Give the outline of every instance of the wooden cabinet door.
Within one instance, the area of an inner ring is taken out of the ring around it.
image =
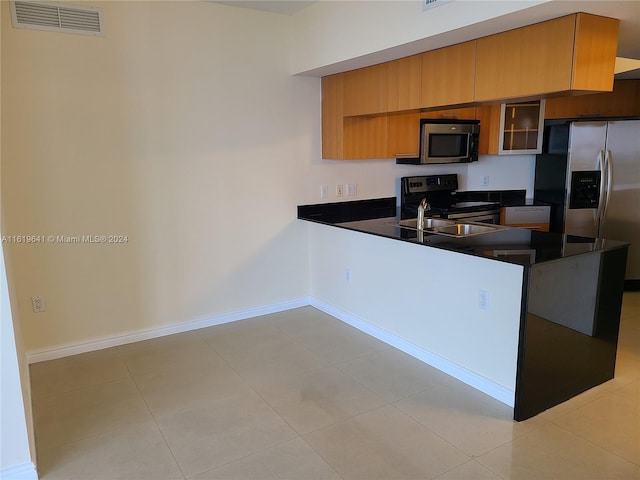
[[[388,116],[387,130],[388,134],[388,148],[386,158],[415,158],[419,157],[420,133],[420,113],[408,113],[406,114],[393,114]]]
[[[385,64],[381,64],[350,71],[344,73],[344,89],[343,93],[344,109],[344,116],[368,115],[375,114],[385,111],[387,102],[386,98],[387,92],[386,83],[387,69]]]
[[[356,117],[344,117],[344,154],[342,158],[346,160],[371,159],[388,158],[387,129],[387,116],[356,116]]]
[[[344,79],[344,116],[369,115],[415,109],[420,108],[421,70],[421,56],[418,55],[347,72]]]
[[[355,159],[384,158],[387,154],[387,122],[384,116],[374,117],[370,116],[344,117],[344,86],[345,74],[337,74],[321,78],[322,102],[322,159]]]
[[[343,159],[343,153],[343,74],[337,74],[321,78],[321,87],[322,135],[322,158],[327,159]]]
[[[476,55],[475,101],[496,100],[521,97],[529,95],[539,95],[549,92],[569,90],[571,85],[575,23],[575,16],[572,15],[478,39]]]
[[[383,111],[388,112],[396,112],[406,110],[420,109],[421,103],[421,91],[422,55],[415,55],[386,63],[386,80],[387,94],[382,96],[380,100],[380,106]],[[382,83],[383,87],[385,83],[383,79]]]
[[[577,91],[611,91],[613,87],[615,63],[618,41],[619,20],[615,19],[582,13],[576,15],[576,28],[572,69],[572,80],[571,89]]]
[[[549,98],[546,103],[545,118],[549,119],[613,117],[640,116],[640,80],[616,80],[612,92],[601,93],[576,96]]]
[[[501,111],[501,104],[495,104],[477,107],[476,112],[477,119],[480,120],[479,155],[497,155],[499,147],[499,138]]]
[[[422,108],[470,103],[474,100],[476,40],[431,51],[422,54],[422,87],[421,104]]]

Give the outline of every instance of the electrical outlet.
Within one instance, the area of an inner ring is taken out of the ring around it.
[[[35,296],[31,298],[33,311],[34,313],[45,312],[46,308],[45,301],[43,296]]]
[[[345,274],[345,280],[347,284],[351,284],[352,277],[350,269],[346,269]]]
[[[353,183],[349,184],[346,184],[346,196],[357,196],[357,184]]]
[[[328,198],[328,185],[326,184],[322,184],[320,188],[320,197],[321,199],[325,199]]]
[[[488,291],[484,290],[479,290],[478,304],[479,308],[483,310],[487,310],[489,309],[490,301],[490,295]]]
[[[344,186],[341,184],[337,185],[336,186],[336,197],[343,197],[344,195]]]
[[[484,175],[482,179],[482,185],[485,186],[489,186],[490,182],[490,178],[489,175]]]

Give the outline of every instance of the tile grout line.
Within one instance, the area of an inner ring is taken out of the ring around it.
[[[103,385],[120,382],[132,377],[128,374],[127,376],[123,376],[105,381],[80,386],[59,392],[52,393],[36,397],[32,396],[32,404],[39,401],[49,399],[56,396],[74,393],[88,388],[94,388]]]
[[[419,426],[439,438],[443,441],[462,454],[470,460],[477,457],[468,454],[462,450],[457,446],[453,444],[448,440],[419,421],[411,415],[398,407],[395,402],[390,405],[394,408],[400,413],[404,415],[410,419]]]
[[[265,402],[274,413],[280,418],[296,433],[297,437],[306,443],[340,478],[345,479],[326,458],[319,452],[306,440],[305,436],[320,430],[331,427],[339,423],[373,411],[385,406],[392,405],[390,401],[358,413],[336,420],[328,425],[325,425],[303,433],[298,432],[294,426],[285,418],[251,385],[246,380],[241,374],[234,369],[214,347],[203,339],[215,353],[219,355],[225,362],[261,400]],[[355,358],[334,364],[325,365],[317,369],[313,369],[306,372],[302,372],[299,376],[301,377],[312,372],[316,372],[331,368],[335,368],[341,373],[354,381],[363,388],[372,394],[380,396],[359,382],[350,375],[339,368],[339,365],[376,353],[377,352],[369,352]],[[265,324],[276,329],[283,335],[294,341],[295,345],[300,347],[315,357],[315,353],[300,342],[298,338],[289,334],[282,328],[276,325],[272,325],[265,320]],[[293,440],[293,438],[284,442],[279,443],[252,453],[242,458],[246,458],[257,453],[273,448],[277,447]],[[210,471],[235,462],[241,459],[236,459],[206,471]]]
[[[223,360],[242,380],[249,389],[253,392],[280,418],[287,424],[292,431],[296,433],[297,437],[253,452],[239,459],[236,459],[201,473],[209,472],[217,469],[223,466],[228,465],[256,454],[270,449],[275,448],[294,440],[297,438],[302,440],[307,445],[342,479],[345,479],[335,468],[332,464],[311,446],[303,436],[328,426],[320,427],[319,428],[303,434],[299,432],[278,412],[274,408],[253,386],[248,383],[244,376],[241,375],[232,365],[228,363],[224,356],[217,351],[214,346],[210,344],[203,339],[216,354],[220,356]],[[315,356],[313,352],[300,343],[297,338],[285,332],[285,330],[264,320],[264,324],[276,329],[282,334],[294,341],[296,345],[301,347],[309,353]],[[316,372],[327,368],[331,368],[331,364],[319,368],[310,370],[306,372],[301,372],[300,377],[311,372]],[[338,422],[327,425],[331,426]]]
[[[146,399],[143,394],[137,382],[128,365],[125,360],[125,364],[133,381],[137,391],[144,403],[158,431],[162,437],[163,441],[171,455],[175,464],[178,469],[184,480],[188,480],[170,445],[155,416],[152,410],[149,406]]]
[[[144,402],[145,406],[162,437],[183,479],[191,478],[220,468],[296,440],[300,439],[325,462],[338,477],[345,478],[309,442],[306,437],[320,430],[330,428],[338,424],[366,414],[389,405],[461,453],[468,460],[434,477],[439,478],[463,465],[474,462],[499,477],[505,478],[480,460],[487,455],[535,432],[545,425],[552,426],[569,435],[613,456],[626,464],[640,466],[640,462],[630,460],[587,438],[564,427],[557,422],[610,394],[614,398],[625,398],[613,391],[605,390],[602,394],[551,419],[540,417],[541,425],[533,425],[533,429],[492,448],[479,455],[469,455],[411,415],[399,408],[398,403],[407,398],[418,395],[439,386],[434,385],[419,392],[414,392],[397,399],[387,400],[382,394],[378,394],[359,381],[357,377],[344,370],[344,366],[354,361],[363,359],[381,352],[377,350],[364,353],[353,358],[306,371],[298,375],[302,377],[321,370],[334,369],[366,390],[380,397],[383,402],[382,404],[338,420],[305,433],[300,433],[240,374],[214,346],[207,342],[203,336],[195,331],[196,337],[207,345],[231,371],[235,373],[247,388],[265,403],[297,436],[257,450],[208,470],[186,477],[171,448],[168,441],[146,399],[127,361],[117,356],[112,359],[123,363],[127,373],[105,381],[39,397],[34,402],[47,400],[55,396],[72,395],[86,388],[95,388],[124,381],[129,378],[133,381],[137,392]],[[283,336],[291,339],[295,345],[310,353],[315,357],[315,353],[281,327],[264,320],[262,323],[278,330]],[[82,441],[105,435],[112,434],[116,430],[109,432],[99,432],[81,439]],[[639,377],[616,390],[640,381]],[[72,441],[61,445],[67,445]]]
[[[442,473],[432,479],[433,480],[437,480],[441,478],[454,470],[470,463],[474,463],[488,470],[492,473],[498,477],[503,480],[509,480],[508,476],[506,478],[502,476],[489,467],[481,463],[476,461],[476,457],[471,457],[469,460]]]
[[[317,451],[307,440],[304,436],[301,436],[301,438],[305,443],[307,445],[337,474],[340,478],[344,480],[345,477],[329,462],[329,460],[324,457],[321,452]]]
[[[45,451],[70,445],[101,437],[115,435],[119,433],[119,429],[110,430],[92,433],[82,437],[47,446],[39,445],[40,442],[37,441],[37,426],[34,418],[34,431],[36,438],[35,444],[36,448],[36,452],[41,451]],[[140,393],[139,389],[128,367],[125,362],[125,366],[127,369],[127,376],[123,376],[116,379],[111,379],[106,381],[88,385],[75,388],[67,391],[51,394],[40,398],[45,399],[50,399],[56,396],[71,394],[87,389],[94,389],[103,386],[122,382],[128,379],[132,381],[136,389],[144,402],[144,399]],[[35,401],[37,400],[32,400],[32,405]],[[145,400],[145,406],[148,408]],[[155,424],[155,418],[152,417]]]
[[[586,442],[593,446],[610,454],[615,456],[621,460],[627,462],[632,465],[640,466],[640,464],[626,458],[618,453],[614,452],[608,448],[594,442],[594,441],[564,427],[558,424],[553,421],[547,420],[550,423],[557,428]],[[612,395],[614,394],[610,393]]]

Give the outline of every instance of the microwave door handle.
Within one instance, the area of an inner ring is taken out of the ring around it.
[[[468,136],[467,149],[468,147],[467,154],[470,159],[472,155],[472,152],[474,152],[475,148],[475,141],[473,133],[469,133]]]

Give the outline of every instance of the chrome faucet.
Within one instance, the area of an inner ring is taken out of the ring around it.
[[[425,212],[432,210],[426,198],[423,198],[418,208],[417,227],[418,230],[423,230],[424,228],[424,216]]]

